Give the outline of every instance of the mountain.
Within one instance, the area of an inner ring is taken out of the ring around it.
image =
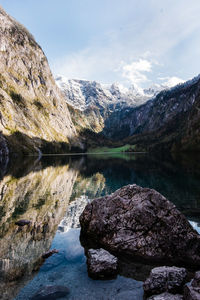
[[[120,121],[121,129],[125,127],[124,137],[126,136],[125,142],[137,145],[137,148],[149,151],[169,151],[173,152],[188,151],[200,151],[200,131],[199,127],[200,121],[200,75],[167,91],[164,91],[160,93],[153,99],[149,101],[145,104],[133,110]],[[119,126],[118,129],[120,131]]]
[[[161,150],[174,151],[190,150],[194,151],[200,148],[199,128],[200,112],[200,96],[199,92],[200,82],[200,75],[190,80],[171,88],[163,86],[156,85],[144,90],[138,90],[133,86],[128,89],[124,89],[119,85],[102,85],[95,82],[79,80],[66,80],[59,76],[56,81],[64,93],[67,101],[70,104],[72,116],[75,126],[80,125],[79,131],[85,128],[102,134],[100,140],[98,136],[92,136],[93,139],[99,139],[99,145],[102,144],[102,136],[113,141],[119,141],[123,144],[128,143],[136,145],[136,149],[140,150],[155,151]],[[94,122],[99,125],[97,127],[93,126]],[[81,106],[79,100],[79,99],[81,99]]]
[[[128,110],[144,103],[157,94],[160,89],[160,86],[155,89],[142,90],[133,85],[128,88],[126,88],[119,84],[101,84],[95,81],[80,80],[74,79],[67,79],[62,76],[57,76],[55,80],[59,88],[60,88],[64,95],[70,111],[73,122],[79,133],[86,129],[98,133],[103,131],[105,127],[105,123],[107,119],[110,119],[111,115],[116,111],[120,113],[121,111]]]
[[[199,90],[199,76],[192,80],[172,88],[156,85],[143,90],[133,85],[129,88],[125,88],[119,84],[105,85],[95,81],[77,80],[68,80],[61,76],[57,77],[55,82],[49,67],[48,62],[41,48],[30,33],[24,27],[11,17],[0,7],[0,148],[0,153],[2,158],[13,152],[23,154],[60,153],[79,150],[84,150],[87,146],[106,144],[111,145],[115,141],[137,145],[137,149],[166,149],[174,151],[189,150],[193,151],[199,149],[199,103],[200,99]]]
[[[36,42],[33,36],[24,27],[11,17],[0,7],[0,113],[0,130],[7,143],[10,152],[26,153],[57,152],[68,151],[75,146],[80,147],[81,143],[78,141],[76,130],[73,124],[65,99],[56,84],[49,67],[48,62],[41,48]]]
[[[82,80],[72,79],[68,79],[63,76],[57,76],[55,79],[57,84],[64,94],[67,102],[75,108],[84,111],[91,107],[95,106],[100,109],[108,109],[113,110],[117,106],[121,107],[126,106],[136,106],[142,104],[157,93],[157,90],[150,89],[146,90],[139,89],[133,85],[128,88],[126,88],[121,85],[116,83],[111,85],[107,84],[101,84],[95,81]]]

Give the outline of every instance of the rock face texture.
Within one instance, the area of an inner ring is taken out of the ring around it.
[[[107,251],[101,248],[102,249],[89,249],[87,253],[87,258],[88,272],[89,276],[95,279],[98,279],[111,278],[117,275],[118,261],[118,259]]]
[[[190,283],[185,286],[184,291],[184,299],[187,300],[199,300],[200,298],[200,271],[199,271],[195,273],[195,277],[194,278]]]
[[[63,147],[65,151],[70,149],[71,145],[78,145],[75,128],[72,122],[65,99],[56,84],[49,68],[48,62],[42,50],[33,37],[24,27],[11,17],[0,7],[0,112],[0,129],[5,137],[10,147],[11,152],[19,152],[21,151],[25,153],[38,152],[42,149],[46,152],[54,151],[61,152]]]
[[[163,196],[154,190],[133,185],[128,185],[107,196],[93,200],[90,204],[88,204],[80,217],[81,231],[81,235],[82,241],[86,240],[90,247],[92,243],[114,253],[132,256],[134,258],[148,260],[153,262],[161,261],[177,263],[200,265],[200,257],[199,253],[200,245],[200,237],[192,227],[184,216],[178,211],[174,205]]]
[[[161,294],[164,292],[168,292],[174,294],[182,293],[184,285],[186,282],[187,272],[185,268],[169,267],[164,267],[166,266],[162,267],[153,268],[148,279],[145,281],[143,286],[145,294],[148,296],[159,294]]]

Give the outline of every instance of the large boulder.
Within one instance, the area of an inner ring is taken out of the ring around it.
[[[118,259],[107,251],[103,249],[89,249],[87,253],[87,258],[88,272],[89,276],[95,279],[113,278],[117,275],[118,263]]]
[[[170,267],[162,266],[164,267],[159,267],[152,269],[150,275],[146,280],[144,283],[143,287],[144,289],[145,295],[150,296],[163,293],[164,292],[168,292],[174,294],[182,293],[183,289],[185,282],[186,284],[187,272],[185,268]]]
[[[94,243],[97,247],[101,247],[117,255],[119,254],[128,255],[136,259],[144,260],[148,260],[152,262],[164,261],[165,264],[170,263],[194,264],[196,266],[200,266],[200,237],[187,220],[185,216],[176,209],[176,206],[155,190],[147,188],[143,188],[136,185],[128,185],[116,191],[112,194],[101,198],[96,199],[87,205],[80,217],[81,231],[81,242],[87,246],[92,247]]]

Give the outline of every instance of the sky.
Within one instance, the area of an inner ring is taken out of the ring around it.
[[[133,85],[143,87],[148,87],[155,83],[173,85],[192,78],[200,73],[200,0],[194,0],[75,0],[1,0],[0,3],[6,11],[21,23],[25,25],[43,49],[47,57],[54,75],[62,75],[68,78],[94,80],[104,83],[118,82],[126,86]]]

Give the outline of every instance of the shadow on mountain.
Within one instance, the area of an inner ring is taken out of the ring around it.
[[[69,143],[56,141],[47,141],[43,139],[41,139],[37,137],[30,137],[27,135],[21,132],[18,131],[13,133],[13,134],[8,136],[4,136],[8,144],[9,149],[11,154],[13,153],[19,155],[29,155],[33,154],[37,155],[41,153],[46,154],[57,154],[73,152],[81,152],[85,151],[82,149],[77,137],[69,139]]]
[[[16,132],[9,136],[5,136],[0,133],[0,179],[7,174],[13,175],[15,177],[20,177],[25,175],[32,171],[36,171],[40,170],[49,166],[58,166],[65,165],[78,160],[76,157],[62,156],[56,156],[52,159],[47,157],[41,157],[41,153],[48,154],[68,154],[83,151],[82,149],[77,146],[75,146],[77,141],[71,141],[71,145],[63,142],[55,142],[57,141],[50,142],[37,138],[31,138],[25,134],[18,132]],[[77,165],[73,163],[74,167]]]

